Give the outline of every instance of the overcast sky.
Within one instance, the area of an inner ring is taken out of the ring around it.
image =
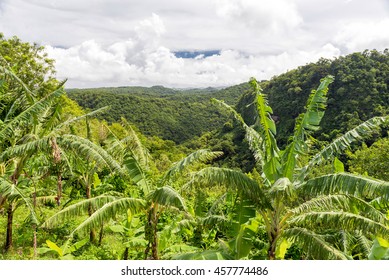
[[[160,85],[183,88],[189,87],[227,86],[247,81],[252,75],[261,81],[310,62],[315,62],[321,57],[332,58],[367,49],[383,50],[389,47],[389,0],[180,0],[0,0],[0,31],[7,37],[16,35],[23,40],[44,45],[51,58],[56,60],[57,77],[61,79],[68,78],[67,87],[91,87],[137,85],[145,86]]]

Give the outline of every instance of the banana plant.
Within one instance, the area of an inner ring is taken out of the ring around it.
[[[211,152],[207,150],[200,150],[191,154],[185,158],[173,165],[160,180],[155,180],[149,175],[151,171],[148,165],[150,161],[148,153],[132,129],[128,129],[128,135],[120,141],[117,136],[109,147],[107,147],[107,154],[116,158],[115,161],[122,176],[138,188],[138,197],[143,197],[141,198],[122,196],[102,195],[94,198],[87,199],[65,208],[54,215],[43,224],[44,227],[52,227],[64,220],[85,213],[85,210],[92,206],[96,211],[73,230],[70,236],[71,239],[76,233],[81,233],[98,227],[110,220],[120,213],[129,213],[132,215],[141,214],[145,215],[144,233],[147,243],[144,253],[144,259],[159,259],[158,244],[158,224],[160,215],[168,209],[174,209],[177,211],[186,212],[186,208],[184,200],[181,196],[171,185],[176,177],[194,163],[209,161],[221,155],[217,152]]]
[[[81,248],[89,242],[88,238],[84,238],[84,239],[77,242],[73,244],[66,243],[60,247],[55,243],[49,240],[46,240],[46,243],[47,247],[43,247],[39,248],[39,252],[42,256],[43,255],[47,253],[54,253],[59,259],[64,260],[74,260],[74,255],[72,254]]]
[[[255,179],[239,171],[226,168],[207,167],[198,172],[189,184],[196,187],[206,186],[223,185],[230,191],[239,191],[255,206],[257,214],[261,219],[267,235],[267,259],[274,259],[283,257],[286,247],[293,243],[302,249],[306,258],[317,259],[348,259],[352,256],[331,243],[324,233],[353,232],[358,231],[366,236],[389,235],[388,218],[367,201],[379,197],[386,202],[389,197],[389,183],[371,178],[342,172],[316,177],[311,172],[320,164],[333,160],[353,143],[366,138],[388,121],[389,117],[375,117],[363,123],[333,141],[316,154],[311,155],[310,146],[311,133],[318,129],[326,108],[328,88],[333,81],[333,76],[326,76],[321,82],[319,86],[309,97],[305,110],[296,120],[294,132],[285,149],[281,150],[276,143],[276,126],[271,116],[272,111],[257,81],[253,79],[249,82],[255,97],[256,118],[253,126],[248,126],[240,115],[233,108],[221,101],[213,100],[213,102],[228,110],[245,130],[247,140],[261,174],[261,178]]]
[[[57,177],[56,194],[56,201],[60,206],[62,195],[62,173],[64,168],[71,169],[68,159],[68,153],[73,153],[95,162],[100,166],[106,166],[112,170],[120,168],[105,150],[88,140],[68,132],[69,125],[86,117],[97,114],[100,110],[79,117],[68,119],[63,119],[61,113],[61,99],[65,94],[63,86],[65,82],[60,83],[51,93],[39,88],[32,90],[17,77],[10,67],[0,65],[0,99],[2,104],[0,110],[0,162],[9,172],[2,175],[3,179],[9,181],[13,186],[17,186],[20,180],[28,179],[25,171],[31,159],[43,154],[51,160],[56,169],[55,174],[49,172],[46,176],[53,176]],[[16,207],[10,198],[7,205],[8,220],[7,225],[7,236],[5,244],[6,251],[12,247],[12,235],[13,213]],[[7,192],[1,192],[0,197],[0,205],[4,205],[7,198]]]

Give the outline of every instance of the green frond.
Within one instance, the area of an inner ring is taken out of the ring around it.
[[[388,122],[389,116],[383,117],[376,117],[369,119],[343,135],[337,138],[331,143],[325,147],[318,153],[312,157],[308,164],[300,171],[300,180],[303,180],[312,168],[312,167],[332,158],[332,157],[342,153],[345,150],[350,147],[351,143],[365,139],[369,137],[372,133],[377,131],[382,125]]]
[[[110,108],[109,106],[105,106],[105,107],[100,108],[91,112],[68,120],[60,123],[60,124],[55,127],[54,131],[57,131],[63,128],[64,127],[66,127],[71,124],[80,120],[82,120],[88,117],[94,116],[109,109]]]
[[[50,144],[50,137],[43,137],[45,138],[37,139],[30,139],[30,141],[26,141],[26,143],[17,145],[10,147],[2,152],[0,155],[0,161],[4,161],[11,158],[15,157],[19,157],[23,155],[33,155],[39,153],[37,152],[46,151],[50,151],[51,149],[49,142]]]
[[[325,194],[325,195],[337,193],[343,193],[364,198],[375,198],[380,196],[387,201],[389,200],[389,182],[368,178],[364,176],[347,173],[338,173],[321,176],[311,179],[298,186],[298,191],[302,194],[313,196],[321,195]]]
[[[308,147],[306,143],[306,138],[311,131],[316,131],[318,128],[326,108],[328,87],[331,82],[335,79],[331,76],[327,76],[326,78],[322,79],[321,83],[317,89],[313,91],[308,100],[305,113],[301,114],[296,121],[294,132],[291,142],[286,148],[283,154],[282,159],[284,163],[283,166],[283,176],[293,180],[293,174],[294,176],[298,156],[306,154],[308,151]]]
[[[373,206],[361,199],[350,195],[340,194],[333,195],[320,196],[303,203],[298,206],[294,208],[289,210],[289,213],[296,215],[318,211],[328,211],[341,210],[356,214],[358,214],[373,220],[382,224],[387,224],[389,221],[384,214],[377,210]]]
[[[196,226],[196,220],[192,219],[182,219],[184,220],[180,220],[177,224],[177,229],[180,230],[184,229],[191,230]]]
[[[132,153],[132,154],[137,160],[144,168],[147,168],[151,157],[147,149],[144,147],[135,131],[134,131],[133,127],[126,122],[123,118],[122,121],[125,125],[126,131],[127,129],[128,136],[125,143],[127,144],[127,150]]]
[[[248,142],[250,149],[253,153],[255,160],[262,165],[263,167],[265,163],[264,160],[265,156],[263,153],[263,139],[261,135],[255,130],[251,127],[250,127],[246,124],[241,116],[230,106],[224,102],[216,99],[212,99],[212,102],[217,104],[222,107],[228,110],[228,112],[232,114],[236,120],[238,120],[244,129],[246,133],[246,139]]]
[[[323,229],[331,229],[336,228],[349,231],[360,230],[364,233],[371,233],[377,235],[389,236],[389,228],[385,225],[360,215],[346,212],[344,211],[325,211],[321,212],[312,211],[312,212],[300,214],[289,219],[290,226],[300,226],[304,225],[304,227],[309,228],[316,228],[319,226]]]
[[[308,230],[304,228],[295,227],[284,231],[283,237],[299,245],[308,255],[310,257],[317,260],[329,260],[327,259],[346,260],[351,258],[346,255],[341,251],[336,248],[329,243],[325,241],[322,237],[314,232]]]
[[[98,166],[105,166],[109,168],[114,171],[121,173],[123,172],[121,167],[119,163],[102,148],[99,146],[88,140],[78,136],[69,134],[65,134],[67,135],[62,135],[57,137],[57,142],[59,146],[63,149],[72,150],[76,154],[92,162],[94,161]]]
[[[91,207],[95,209],[103,207],[104,205],[117,199],[116,197],[103,195],[78,202],[67,207],[56,213],[43,223],[42,227],[52,228],[65,220],[70,220],[75,218],[75,217],[83,215],[88,213],[88,209]]]
[[[75,233],[88,232],[94,228],[96,228],[107,222],[111,219],[115,218],[116,215],[120,213],[126,213],[130,210],[131,214],[136,214],[144,210],[146,205],[146,201],[141,199],[129,198],[120,198],[106,203],[100,208],[96,210],[93,214],[73,230],[71,234],[72,237]]]
[[[357,232],[356,234],[355,232],[356,238],[355,247],[363,254],[363,258],[367,258],[367,257],[370,253],[373,243],[373,241],[366,237],[366,236],[359,232]]]
[[[280,170],[281,167],[280,162],[279,149],[277,145],[275,136],[276,134],[276,127],[274,121],[271,116],[273,112],[271,108],[268,104],[266,97],[262,92],[260,87],[257,81],[253,78],[251,78],[250,83],[256,96],[257,109],[259,118],[260,128],[260,133],[264,141],[262,143],[264,158],[263,172],[265,173],[267,179],[272,183],[281,177]]]
[[[170,207],[174,207],[182,211],[186,211],[186,207],[183,198],[179,195],[177,191],[168,186],[164,186],[164,187],[159,188],[154,191],[150,194],[150,198],[153,203],[164,206]]]
[[[209,150],[205,149],[204,149],[193,152],[189,155],[181,160],[175,163],[165,174],[160,183],[162,184],[170,180],[175,178],[178,175],[182,173],[185,169],[194,164],[199,163],[203,163],[211,161],[219,157],[224,153],[220,152],[213,152]]]
[[[21,88],[27,96],[27,98],[31,101],[32,101],[32,97],[35,95],[21,79],[9,68],[11,67],[5,67],[0,65],[0,73],[3,73],[12,80],[16,82]],[[5,59],[1,56],[0,54],[0,58],[3,59]]]
[[[295,191],[294,187],[289,179],[285,177],[278,179],[271,187],[268,192],[273,198],[281,199],[285,201],[289,200],[295,196]]]
[[[28,208],[29,212],[29,220],[31,223],[36,225],[39,224],[39,220],[35,212],[34,208],[32,204],[31,197],[29,197],[29,191],[25,188],[16,185],[2,178],[0,178],[0,196],[7,199],[7,200],[11,202],[20,200],[24,202],[22,203]]]
[[[140,187],[145,195],[149,194],[152,188],[147,175],[144,169],[143,168],[136,159],[131,156],[125,156],[123,164],[126,169],[127,175],[133,183]]]
[[[231,107],[224,102],[213,99],[211,100],[225,108],[240,122],[246,133],[246,138],[257,162],[261,164],[263,173],[265,174],[264,178],[271,184],[281,177],[280,171],[281,167],[280,163],[279,150],[275,139],[276,131],[275,123],[271,117],[272,109],[267,103],[266,97],[261,91],[260,87],[255,79],[251,79],[250,83],[256,95],[256,103],[258,114],[258,120],[260,124],[259,129],[259,133],[252,128],[246,125],[242,117]]]
[[[267,208],[271,208],[271,204],[263,190],[261,188],[257,181],[250,178],[242,172],[230,169],[222,168],[209,167],[201,170],[195,174],[193,178],[190,182],[186,184],[187,187],[194,186],[199,186],[210,187],[215,186],[222,185],[230,189],[237,189],[243,192],[244,196],[254,202],[256,206],[262,209]]]
[[[227,218],[227,217],[219,215],[209,215],[204,218],[201,219],[201,221],[203,225],[208,227],[211,228],[215,227],[217,225],[226,225],[230,223],[230,219]]]
[[[33,118],[40,115],[40,113],[44,112],[47,108],[47,107],[52,105],[53,101],[60,97],[64,92],[64,88],[59,88],[50,94],[44,97],[40,100],[36,102],[10,121],[3,126],[0,131],[0,139],[6,139],[12,135],[15,128],[19,127],[23,125],[31,125],[30,123]]]

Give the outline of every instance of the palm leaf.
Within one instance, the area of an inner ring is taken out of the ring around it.
[[[162,184],[169,180],[174,179],[177,175],[182,173],[184,169],[185,169],[192,165],[197,163],[201,163],[211,161],[215,159],[223,154],[222,152],[213,152],[209,150],[204,149],[193,152],[189,155],[181,160],[175,163],[165,174],[160,183],[161,184]]]
[[[94,161],[97,165],[101,166],[105,166],[109,168],[114,171],[122,173],[123,171],[119,163],[102,148],[92,142],[88,140],[75,135],[67,134],[57,137],[57,142],[60,147],[64,149],[71,149],[76,154],[92,162]]]
[[[246,138],[248,142],[250,149],[253,153],[255,160],[261,164],[262,167],[264,164],[264,155],[262,149],[263,144],[263,140],[260,134],[255,130],[251,127],[248,126],[244,121],[240,114],[239,114],[230,106],[224,102],[216,99],[212,99],[211,101],[217,104],[226,109],[227,109],[227,111],[233,115],[236,120],[238,120],[244,129],[246,133]]]
[[[132,214],[136,214],[145,209],[146,201],[141,199],[129,198],[120,198],[106,203],[102,207],[97,210],[88,218],[73,230],[71,234],[72,237],[75,233],[82,232],[89,232],[91,229],[96,228],[107,222],[111,219],[115,218],[116,215],[120,213],[128,213],[129,210]]]
[[[108,203],[116,200],[118,198],[111,196],[103,195],[100,196],[81,201],[77,203],[71,205],[63,209],[52,216],[47,220],[43,223],[42,227],[52,228],[52,227],[57,225],[57,224],[61,223],[65,220],[69,220],[74,219],[74,217],[83,215],[88,213],[88,211],[91,207],[95,209],[103,207],[104,205]]]
[[[23,124],[27,124],[30,125],[30,122],[33,117],[39,116],[39,114],[45,111],[47,107],[52,105],[53,101],[55,100],[64,93],[64,89],[61,87],[50,94],[44,97],[29,107],[17,116],[3,126],[0,131],[0,139],[6,139],[12,135],[15,128],[19,127]]]
[[[307,228],[311,227],[316,229],[319,225],[322,229],[335,227],[350,231],[359,230],[365,233],[371,233],[375,235],[380,235],[389,236],[389,228],[385,225],[360,215],[349,213],[342,211],[329,211],[321,212],[312,211],[314,212],[305,213],[295,216],[289,219],[289,224],[298,226],[303,225]]]
[[[344,193],[359,197],[374,198],[380,196],[387,201],[389,200],[389,182],[381,181],[376,179],[368,178],[363,176],[346,173],[337,173],[322,176],[311,179],[302,184],[298,188],[298,190],[301,194],[313,196],[321,195],[325,194],[325,195],[337,193]]]
[[[17,145],[10,147],[2,152],[0,155],[0,161],[4,161],[11,158],[23,156],[21,155],[32,155],[42,151],[50,151],[51,149],[49,142],[50,144],[50,137],[43,137],[45,138],[37,139],[30,139],[30,141],[26,141],[26,143]]]
[[[295,227],[284,231],[283,237],[297,244],[314,259],[322,260],[329,259],[346,260],[350,258],[343,253],[343,252],[337,249],[327,242],[319,235],[315,233],[304,228]]]
[[[368,138],[372,133],[377,131],[382,125],[388,122],[389,116],[384,117],[375,117],[368,120],[359,125],[353,129],[344,134],[344,135],[337,138],[331,143],[325,147],[318,153],[312,157],[308,164],[301,170],[300,175],[301,182],[306,176],[311,169],[312,171],[312,167],[332,158],[332,157],[342,153],[345,149],[349,148],[352,143]]]
[[[360,232],[356,232],[358,233],[355,233],[356,237],[356,241],[355,244],[357,249],[363,254],[363,258],[365,259],[369,255],[373,242]]]
[[[199,186],[214,186],[221,185],[225,186],[230,189],[237,189],[243,192],[244,196],[252,201],[261,209],[267,208],[271,208],[271,204],[263,191],[257,181],[250,178],[242,172],[230,169],[223,168],[207,167],[196,173],[193,178],[186,186],[189,187],[194,185]]]
[[[208,227],[211,228],[215,227],[216,226],[225,225],[229,223],[230,223],[230,219],[227,218],[227,217],[219,215],[209,215],[201,219],[201,221],[203,225]]]
[[[271,108],[268,104],[266,97],[261,91],[261,89],[257,81],[253,78],[251,78],[250,83],[256,96],[257,109],[259,117],[260,127],[260,134],[264,140],[262,144],[263,154],[265,155],[263,168],[263,172],[266,174],[266,178],[273,184],[280,176],[280,169],[279,150],[276,141],[275,137],[276,133],[276,127],[274,121],[271,116],[273,112]]]
[[[108,106],[106,106],[95,110],[91,112],[68,120],[61,123],[55,127],[54,132],[59,130],[73,123],[91,116],[94,116],[109,109],[110,107]]]
[[[305,113],[301,114],[297,119],[291,143],[287,146],[283,155],[283,176],[293,180],[293,174],[295,174],[296,162],[298,155],[305,155],[308,151],[308,147],[305,142],[307,134],[312,131],[316,131],[319,127],[320,122],[324,114],[326,107],[328,87],[333,80],[333,76],[328,76],[322,80],[321,83],[317,89],[313,91],[308,100]]]
[[[22,199],[22,200],[27,207],[29,211],[29,220],[31,223],[36,225],[39,224],[39,220],[35,212],[31,199],[26,192],[27,192],[26,188],[22,188],[5,180],[1,178],[0,183],[0,194],[1,196],[6,198],[7,200],[11,202],[18,199]]]
[[[361,199],[350,195],[340,194],[333,195],[320,196],[303,203],[298,206],[288,211],[294,215],[299,215],[304,213],[308,213],[316,211],[326,211],[343,210],[351,213],[358,214],[371,219],[382,224],[387,224],[388,220],[385,215],[373,207],[373,206]]]
[[[186,207],[183,199],[175,190],[168,186],[166,186],[157,189],[150,194],[150,198],[152,202],[163,206],[174,207],[182,211],[186,211]]]
[[[128,123],[126,119],[122,118],[121,120],[123,124],[127,131],[128,137],[126,137],[126,141],[127,145],[129,148],[129,150],[136,159],[143,167],[144,168],[148,168],[148,161],[149,163],[151,157],[148,151],[143,145],[133,127]]]
[[[29,101],[32,102],[34,94],[22,80],[9,68],[11,67],[5,67],[0,65],[0,72],[3,73],[9,77],[13,80],[16,81],[17,84],[19,84]],[[0,59],[4,61],[8,66],[8,62],[4,59],[2,55],[0,55]]]
[[[149,182],[147,175],[142,167],[139,163],[134,157],[130,156],[125,156],[125,158],[123,164],[125,166],[127,173],[126,175],[130,178],[133,183],[140,187],[145,195],[149,194],[151,190],[151,185]]]

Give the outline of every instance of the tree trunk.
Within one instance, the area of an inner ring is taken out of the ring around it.
[[[57,199],[57,204],[59,207],[61,203],[62,191],[62,172],[60,171],[58,171],[57,178],[57,194],[56,201]]]
[[[268,259],[271,260],[275,260],[276,258],[276,249],[278,236],[277,231],[271,233],[270,244],[270,246],[268,252]]]
[[[6,236],[5,251],[7,252],[12,248],[13,244],[12,234],[13,228],[13,210],[12,203],[10,203],[7,210],[7,227]]]
[[[127,246],[123,254],[123,260],[128,260],[129,250],[129,249]]]
[[[91,229],[90,232],[90,242],[95,243],[96,241],[96,233],[94,229]],[[86,190],[86,198],[89,199],[91,198],[91,186],[88,184],[87,183]],[[91,204],[89,204],[88,208],[88,212],[89,218],[94,212],[94,210]]]
[[[10,201],[7,210],[7,227],[6,234],[5,251],[7,252],[12,248],[13,244],[12,232],[13,230],[13,214],[14,214],[13,210],[13,205]],[[17,165],[13,173],[10,177],[10,179],[15,186],[18,184],[18,179],[23,168],[24,163],[24,159],[21,159],[17,164]]]
[[[153,234],[152,251],[152,256],[154,260],[158,260],[159,259],[158,254],[158,243],[157,226],[158,221],[157,216],[157,215],[156,211],[153,211]]]
[[[36,259],[37,257],[37,226],[35,223],[32,225],[33,231],[33,259]],[[33,194],[33,204],[34,210],[35,212],[36,204],[36,189]]]
[[[101,246],[104,234],[104,224],[103,222],[100,229],[99,236],[98,245]]]
[[[157,231],[158,217],[157,213],[156,206],[152,206],[149,210],[147,223],[145,227],[145,237],[148,242],[148,244],[145,251],[145,259],[148,259],[148,255],[151,248],[151,259],[155,260],[159,260],[158,253],[158,238]]]

